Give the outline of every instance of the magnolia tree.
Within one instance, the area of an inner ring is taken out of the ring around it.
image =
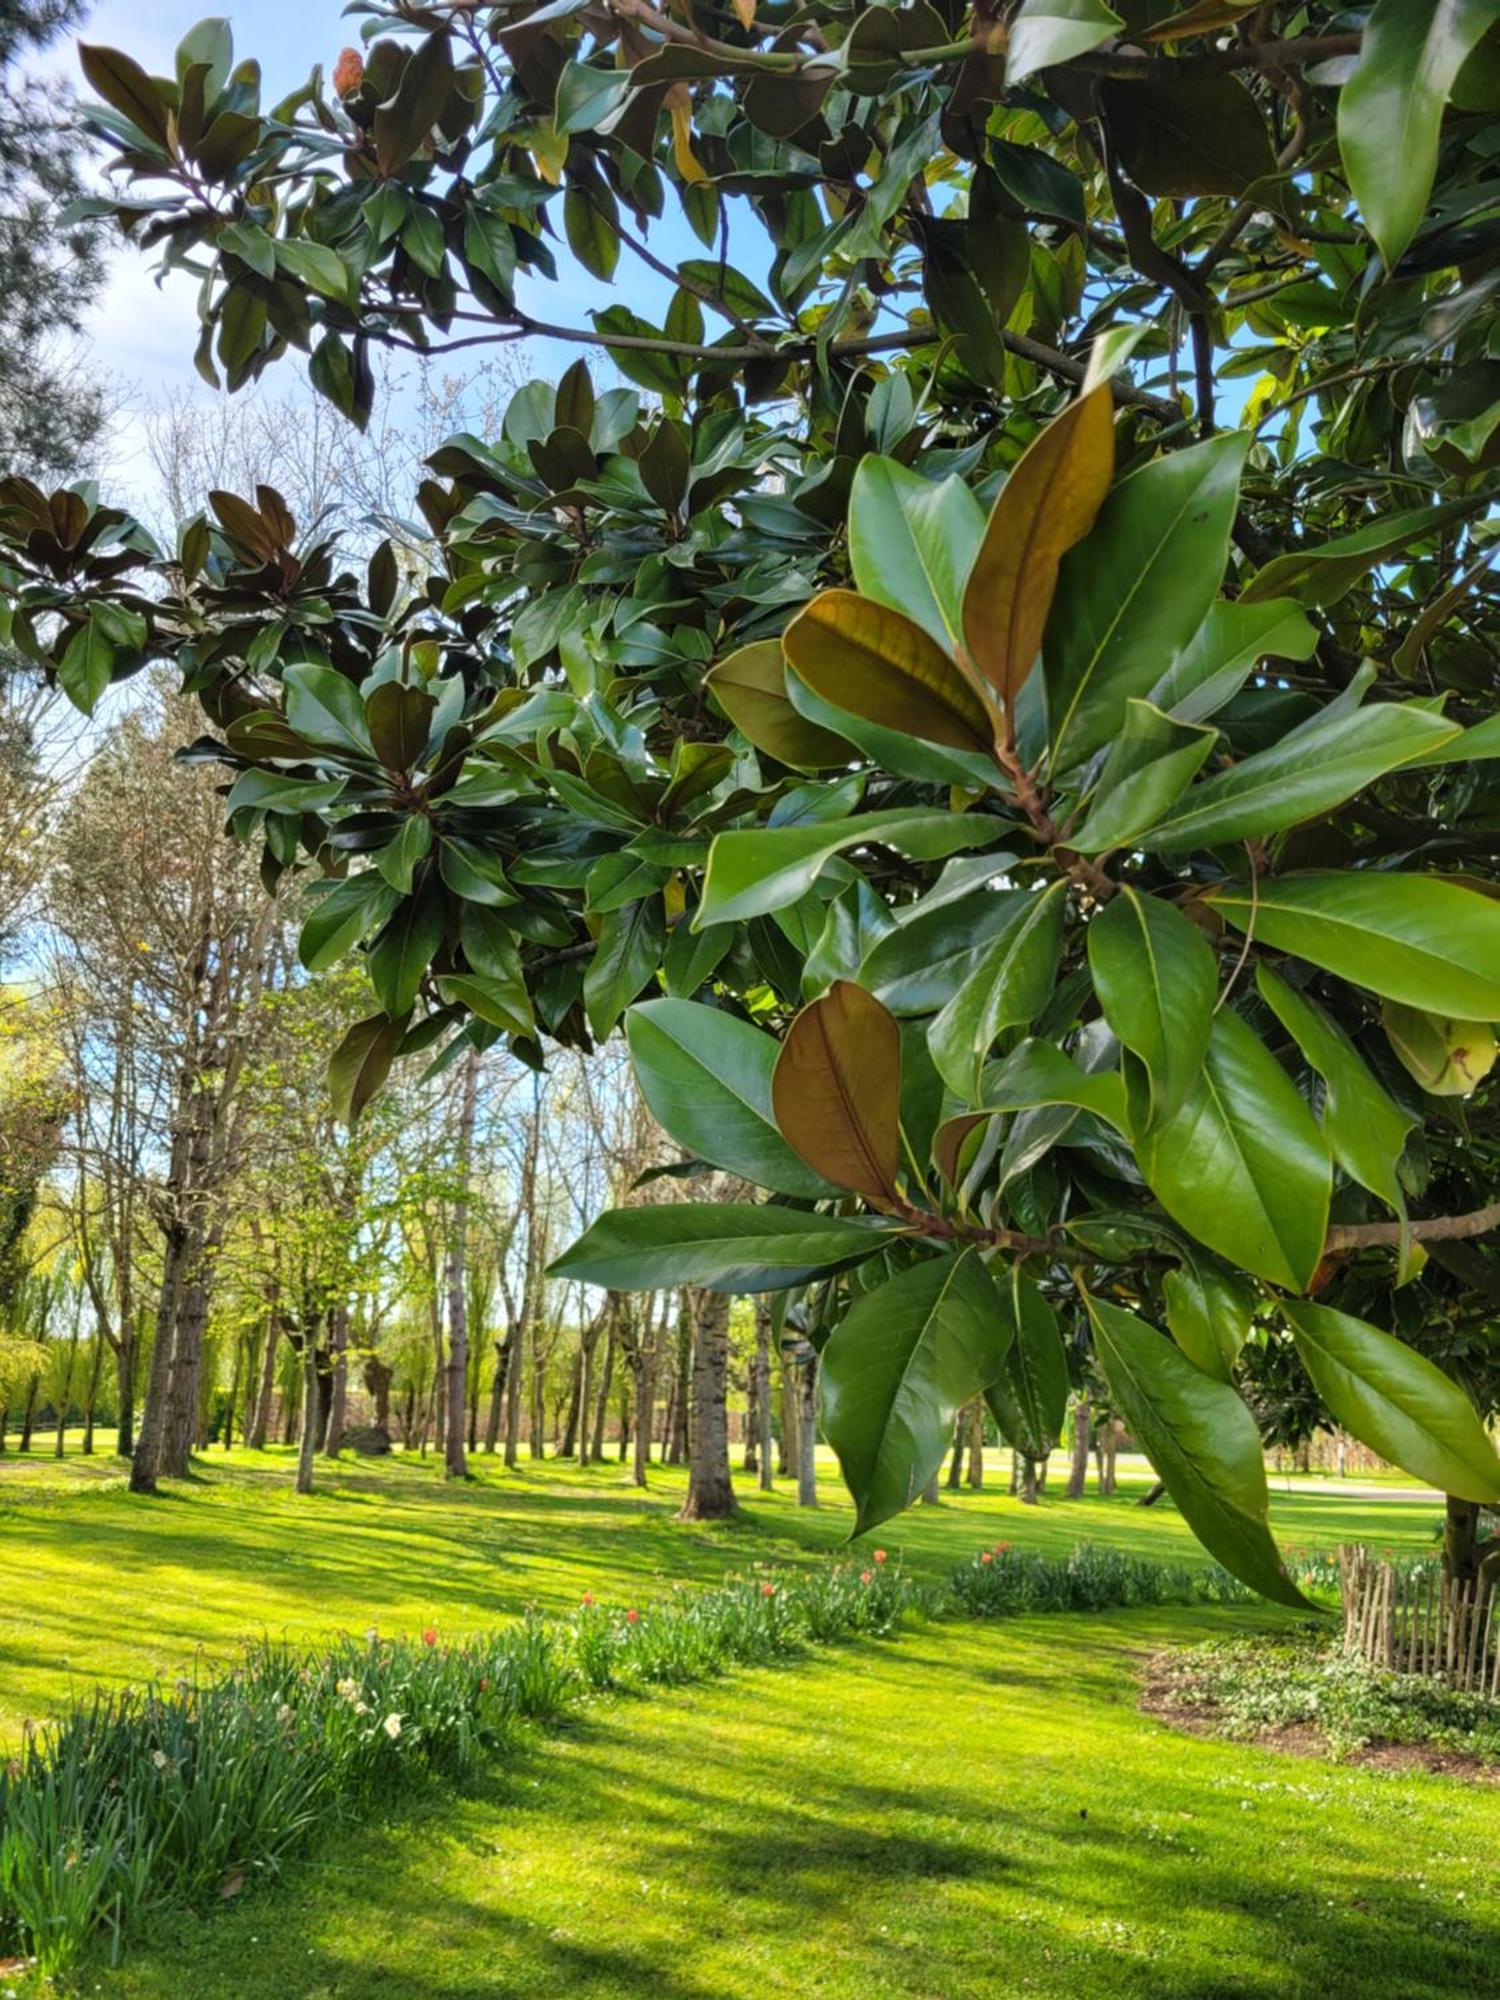
[[[605,350],[616,387],[580,362],[515,396],[498,438],[453,437],[360,575],[270,491],[214,495],[165,550],[89,488],[0,487],[14,642],[86,708],[151,658],[174,660],[209,724],[187,754],[227,766],[229,826],[309,881],[303,963],[362,957],[374,1002],[333,1060],[333,1096],[352,1119],[399,1056],[440,1064],[502,1037],[529,1059],[625,1031],[645,1098],[690,1159],[767,1190],[766,1201],[630,1205],[601,1217],[553,1268],[598,1286],[768,1291],[822,1353],[823,1419],[867,1529],[906,1505],[935,1471],[959,1406],[985,1395],[1006,1438],[1034,1452],[1053,1439],[1081,1346],[1202,1542],[1268,1596],[1296,1599],[1269,1530],[1259,1433],[1235,1384],[1246,1339],[1290,1341],[1332,1419],[1466,1508],[1500,1500],[1500,1468],[1474,1390],[1423,1352],[1425,1256],[1499,1226],[1484,1089],[1500,1015],[1496,619],[1485,598],[1500,407],[1492,300],[1500,283],[1500,0],[1381,0],[1362,18],[1322,5],[1063,0],[980,7],[556,0],[538,7],[364,2],[366,45],[269,111],[219,20],[194,30],[165,79],[111,49],[81,51],[117,191],[89,204],[199,285],[199,371],[234,390],[300,349],[316,388],[357,424],[369,413],[374,350],[437,356],[542,337]],[[538,314],[563,248],[599,285],[664,299],[659,325],[618,301],[569,326]]]

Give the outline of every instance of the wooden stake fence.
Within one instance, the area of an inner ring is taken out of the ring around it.
[[[1500,1591],[1475,1580],[1459,1582],[1446,1579],[1436,1567],[1402,1572],[1389,1562],[1374,1562],[1363,1547],[1348,1544],[1340,1549],[1345,1650],[1357,1652],[1374,1664],[1396,1671],[1439,1678],[1455,1688],[1500,1697]]]

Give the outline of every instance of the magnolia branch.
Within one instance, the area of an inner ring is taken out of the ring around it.
[[[1463,1214],[1413,1220],[1405,1227],[1410,1238],[1420,1242],[1454,1241],[1479,1237],[1500,1228],[1500,1201]],[[1403,1234],[1403,1225],[1396,1221],[1365,1224],[1335,1224],[1330,1227],[1325,1244],[1325,1256],[1346,1253],[1353,1250],[1399,1244]]]

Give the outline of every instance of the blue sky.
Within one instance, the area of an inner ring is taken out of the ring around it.
[[[111,489],[128,503],[143,500],[152,480],[142,441],[141,412],[170,393],[211,402],[213,394],[193,370],[192,357],[198,333],[195,280],[179,272],[158,286],[151,257],[123,245],[112,256],[108,285],[90,317],[89,332],[99,369],[121,392],[122,404],[108,476]],[[124,50],[153,72],[171,74],[176,44],[209,11],[226,13],[234,31],[237,55],[256,57],[263,69],[263,103],[272,103],[304,81],[316,62],[330,70],[343,46],[361,44],[362,17],[345,18],[336,0],[256,0],[256,5],[214,9],[199,0],[98,0],[82,30],[82,39]],[[611,289],[572,263],[559,243],[560,282],[535,288],[528,302],[541,318],[586,326],[589,311],[620,299],[660,323],[670,288],[626,253]],[[279,398],[311,396],[304,357],[289,354],[264,380],[267,392]],[[654,247],[667,261],[703,252],[678,218],[657,229]],[[555,379],[579,350],[538,342],[526,357],[529,372]],[[60,41],[48,54],[47,67],[66,77],[86,96],[72,41]],[[465,358],[456,356],[447,373],[463,368]]]

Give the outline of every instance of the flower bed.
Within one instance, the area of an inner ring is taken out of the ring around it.
[[[653,1607],[603,1607],[587,1597],[572,1618],[556,1622],[529,1616],[488,1634],[449,1643],[432,1627],[414,1639],[346,1638],[315,1654],[263,1644],[228,1676],[100,1693],[53,1723],[28,1730],[20,1750],[0,1771],[0,1946],[32,1955],[44,1973],[64,1970],[94,1933],[110,1933],[115,1949],[144,1909],[232,1896],[306,1842],[315,1830],[429,1774],[458,1779],[511,1742],[521,1727],[554,1722],[582,1701],[608,1691],[705,1679],[740,1665],[768,1663],[856,1635],[886,1636],[921,1602],[898,1562],[863,1566],[835,1565],[790,1578],[760,1573]]]

